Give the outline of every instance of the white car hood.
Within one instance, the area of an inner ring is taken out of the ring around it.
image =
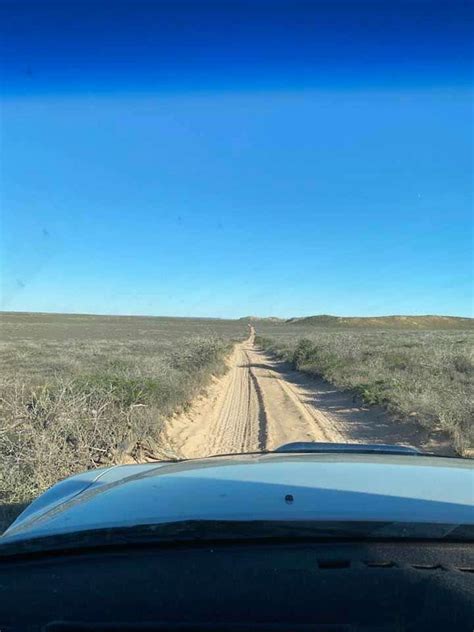
[[[51,535],[71,533],[90,530],[195,520],[246,521],[250,520],[301,521],[380,521],[440,524],[474,524],[474,472],[472,460],[430,457],[335,454],[266,454],[268,455],[222,457],[170,463],[118,466],[89,472],[63,480],[41,496],[26,509],[0,539],[4,543]]]

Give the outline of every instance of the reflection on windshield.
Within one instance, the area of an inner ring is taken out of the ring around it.
[[[185,2],[125,0],[112,6],[93,0],[86,2],[1,3],[2,100],[2,282],[0,324],[0,532],[29,504],[63,479],[81,474],[69,484],[69,499],[88,492],[116,466],[197,459],[222,454],[271,452],[288,443],[410,447],[433,456],[474,457],[472,270],[472,12],[467,3],[404,3],[331,2]],[[445,489],[443,469],[437,462],[433,485]],[[377,482],[367,477],[364,483],[369,496]],[[46,507],[57,489],[38,502]]]

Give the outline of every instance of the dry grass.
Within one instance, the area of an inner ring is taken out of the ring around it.
[[[233,341],[247,336],[246,322],[203,319],[69,316],[2,313],[0,319],[0,520],[7,524],[20,511],[24,504],[60,479],[74,473],[119,461],[126,454],[142,459],[151,454],[167,457],[160,442],[160,433],[164,419],[179,408],[186,407],[194,396],[205,388],[211,375],[224,371],[224,358]],[[420,423],[441,426],[449,431],[458,450],[464,453],[473,443],[473,332],[462,329],[451,331],[405,331],[319,327],[301,324],[258,322],[256,326],[261,344],[289,360],[300,370],[320,375],[340,387],[354,389],[367,403],[380,403],[404,415],[415,417]]]
[[[9,507],[29,501],[58,480],[76,472],[116,462],[126,454],[142,459],[148,454],[166,456],[160,447],[160,432],[164,419],[179,408],[186,407],[192,398],[206,386],[212,374],[218,374],[224,370],[224,359],[233,341],[246,335],[245,325],[235,322],[170,319],[113,318],[1,314],[2,339],[0,350],[1,371],[0,376],[0,504]]]
[[[261,345],[293,363],[299,370],[322,377],[340,388],[353,389],[367,404],[381,404],[397,414],[415,419],[420,423],[445,430],[451,435],[455,449],[462,454],[468,454],[474,445],[474,356],[473,351],[474,333],[468,330],[438,331],[328,330],[315,327],[266,326],[257,328],[261,336],[257,339]]]

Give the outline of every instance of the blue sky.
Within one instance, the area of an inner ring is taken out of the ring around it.
[[[470,316],[472,307],[472,175],[473,171],[472,82],[472,8],[463,2],[385,2],[283,3],[205,3],[83,3],[38,3],[4,2],[2,131],[1,226],[2,309],[13,310],[229,317],[248,314],[290,316],[320,313],[363,315],[434,313]]]

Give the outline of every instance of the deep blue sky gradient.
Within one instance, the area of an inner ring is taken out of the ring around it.
[[[472,308],[473,125],[472,120],[472,4],[460,2],[357,2],[307,3],[91,2],[2,2],[2,169],[0,187],[2,210],[2,309],[20,310],[218,316],[262,315],[432,313],[470,315]]]

